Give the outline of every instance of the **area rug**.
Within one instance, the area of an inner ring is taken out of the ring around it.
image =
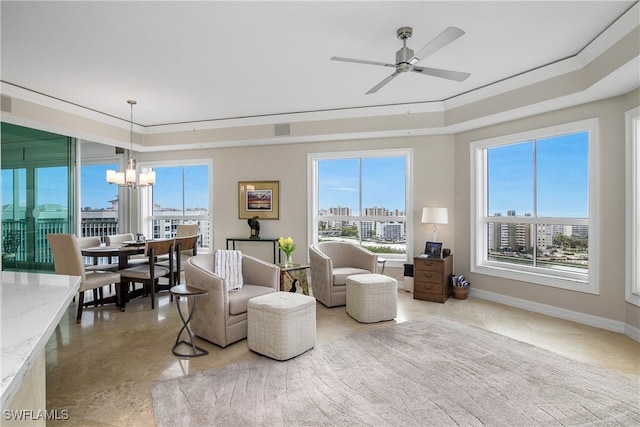
[[[428,426],[468,425],[475,426],[640,425],[640,383],[635,379],[577,362],[531,345],[442,317],[437,316],[386,327],[323,344],[289,361],[281,362],[264,357],[154,384],[152,392],[157,426]]]

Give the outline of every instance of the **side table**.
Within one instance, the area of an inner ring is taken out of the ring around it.
[[[174,345],[172,349],[173,354],[180,357],[197,357],[207,355],[208,351],[195,345],[193,334],[190,328],[189,324],[195,312],[198,298],[207,295],[208,291],[182,284],[170,288],[170,293],[176,297],[176,303],[179,315],[182,321],[183,325],[178,334]],[[180,297],[183,297],[188,300],[188,298],[194,298],[192,308],[190,314],[188,306],[187,304],[187,310],[188,316],[186,320],[180,308]],[[182,344],[192,347],[192,353],[181,353],[176,350]],[[180,340],[183,330],[186,330],[190,341]]]
[[[416,299],[444,303],[449,297],[451,293],[450,281],[450,277],[453,271],[453,254],[443,258],[433,258],[422,256],[418,256],[414,257],[414,291],[413,298]]]
[[[284,264],[278,264],[280,271],[280,291],[296,293],[301,293],[305,295],[309,295],[309,289],[306,269],[310,267],[308,264],[294,264],[288,266]]]

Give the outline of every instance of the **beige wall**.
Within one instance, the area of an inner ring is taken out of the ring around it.
[[[509,122],[463,133],[456,136],[455,164],[467,165],[456,174],[455,191],[456,257],[456,270],[467,275],[475,288],[499,294],[566,309],[626,323],[636,328],[640,327],[640,308],[625,302],[625,267],[624,263],[625,227],[625,137],[624,112],[638,105],[639,91],[630,94]],[[600,191],[600,205],[597,209],[597,218],[592,218],[600,224],[600,295],[594,295],[483,275],[470,273],[470,248],[468,238],[470,234],[470,179],[469,175],[470,153],[469,145],[472,141],[585,119],[599,117],[600,141],[600,175],[596,178]]]
[[[297,243],[298,248],[294,253],[294,261],[307,261],[307,248],[309,244],[307,240],[308,219],[307,206],[307,154],[315,153],[396,148],[411,148],[413,152],[413,171],[414,183],[413,200],[414,246],[410,254],[418,254],[423,250],[425,241],[432,235],[431,228],[420,223],[422,207],[427,205],[444,206],[453,210],[454,172],[454,140],[452,136],[432,136],[395,139],[385,139],[294,144],[231,148],[194,150],[177,152],[137,154],[138,161],[201,158],[213,158],[214,222],[213,233],[214,248],[224,248],[227,237],[248,237],[250,230],[246,221],[238,219],[238,181],[263,180],[280,181],[280,220],[261,220],[261,237],[291,236]],[[263,243],[238,243],[237,247],[268,260],[272,258],[270,245]],[[455,225],[452,220],[449,225],[438,227],[438,238],[447,247],[453,247]]]

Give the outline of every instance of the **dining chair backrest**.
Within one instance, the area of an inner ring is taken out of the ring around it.
[[[125,233],[123,234],[109,235],[105,237],[105,242],[107,246],[116,246],[120,245],[125,242],[134,240],[134,237],[132,233]]]
[[[197,245],[198,235],[191,235],[193,236],[181,237],[176,237],[174,245],[176,253],[191,251],[193,255],[197,255]]]
[[[176,237],[184,237],[197,235],[198,231],[198,224],[181,224],[177,226],[176,233]]]
[[[101,238],[98,236],[93,236],[91,237],[82,237],[78,238],[79,245],[81,249],[92,248],[101,246]]]
[[[160,240],[150,240],[145,243],[145,256],[152,256],[156,257],[160,255],[171,254],[172,250],[173,252],[174,239],[164,239]]]
[[[83,261],[78,239],[74,234],[48,234],[47,237],[54,260],[54,268],[56,274],[77,276],[81,276],[83,283],[86,278],[85,267]]]

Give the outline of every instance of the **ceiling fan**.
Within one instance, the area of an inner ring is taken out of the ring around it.
[[[414,54],[414,51],[406,46],[406,40],[411,37],[413,31],[411,27],[402,27],[397,30],[397,36],[403,43],[403,47],[396,52],[396,64],[390,64],[381,62],[339,57],[334,56],[330,60],[382,66],[396,68],[394,72],[379,83],[369,90],[366,94],[371,94],[376,92],[400,74],[409,71],[461,82],[470,76],[470,73],[433,68],[416,66],[417,63],[455,40],[466,33],[457,27],[450,26]]]

